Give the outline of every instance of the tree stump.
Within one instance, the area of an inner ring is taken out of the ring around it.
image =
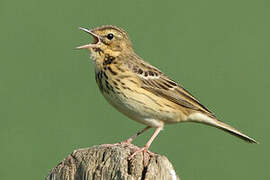
[[[139,153],[130,160],[128,158],[138,147],[131,145],[124,144],[112,145],[104,145],[94,146],[89,148],[81,149],[76,150],[68,156],[52,170],[46,178],[46,180],[179,180],[179,178],[176,174],[172,165],[165,156],[159,155],[157,154],[153,156],[146,155],[146,159],[148,160],[148,165],[144,167],[143,157],[142,153]]]

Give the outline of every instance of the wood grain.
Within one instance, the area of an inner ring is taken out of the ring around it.
[[[143,157],[141,152],[129,161],[127,157],[139,147],[132,145],[114,145],[106,144],[104,145],[94,146],[89,148],[81,149],[76,150],[68,156],[54,168],[51,170],[45,180],[179,180],[179,178],[176,174],[172,165],[165,156],[159,155],[158,154],[151,157],[147,154],[148,165],[144,168],[143,161]]]

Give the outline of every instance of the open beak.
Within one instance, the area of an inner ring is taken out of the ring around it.
[[[87,49],[91,48],[96,47],[96,45],[99,41],[99,37],[90,30],[85,28],[79,27],[80,30],[82,30],[87,33],[92,35],[94,39],[93,43],[91,43],[89,44],[76,47],[76,49]]]

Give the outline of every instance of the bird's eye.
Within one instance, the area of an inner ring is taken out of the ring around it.
[[[107,34],[107,39],[112,40],[114,36],[112,33],[108,33],[110,34]]]

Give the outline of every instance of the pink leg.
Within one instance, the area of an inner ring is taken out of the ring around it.
[[[126,144],[130,145],[133,140],[138,136],[145,132],[147,130],[151,128],[152,127],[148,126],[146,127],[132,136],[126,140],[118,143],[110,144],[104,144],[104,145],[109,147],[118,145],[122,144]]]
[[[154,133],[146,144],[145,147],[148,149],[152,143],[153,141],[159,133],[163,128],[164,127],[158,127],[155,131]]]
[[[161,124],[163,125],[157,128],[156,129],[154,133],[144,147],[134,152],[129,158],[130,159],[131,159],[138,153],[143,152],[144,162],[144,163],[146,162],[145,158],[145,154],[146,152],[150,154],[151,155],[153,155],[153,153],[148,150],[151,144],[156,137],[163,128],[164,126],[164,124]]]
[[[126,140],[120,143],[124,144],[123,143],[131,144],[131,143],[136,137],[140,135],[152,127],[148,126],[146,127],[142,130],[138,132]]]

